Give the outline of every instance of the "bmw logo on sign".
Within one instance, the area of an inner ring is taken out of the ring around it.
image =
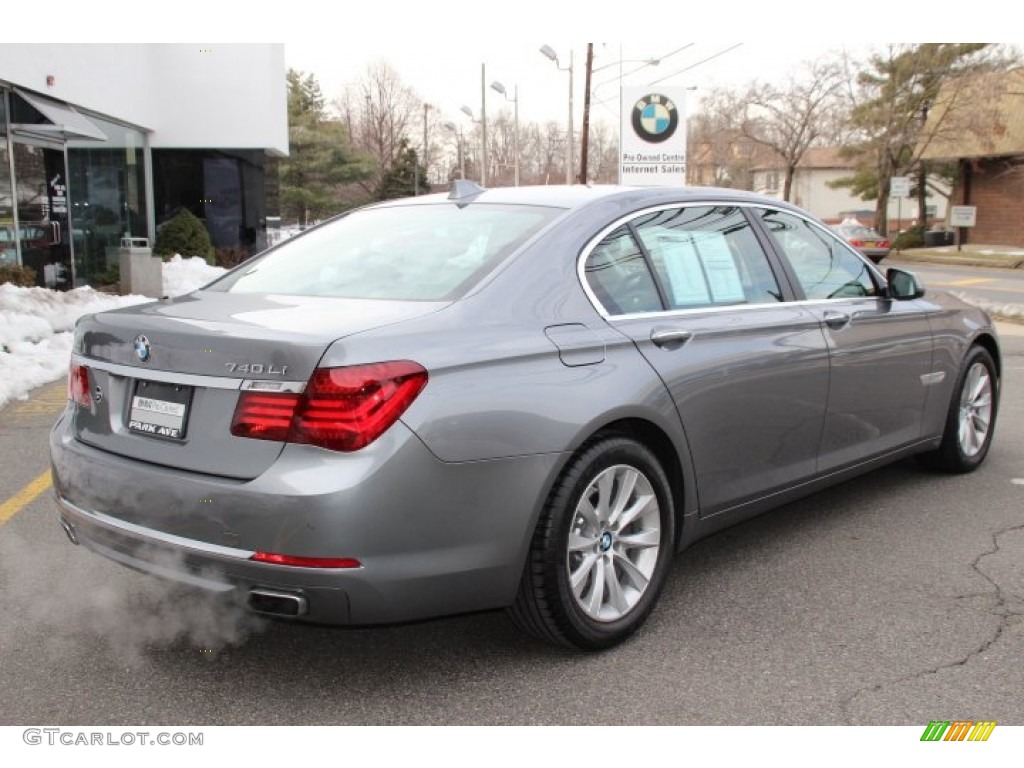
[[[134,340],[134,349],[136,357],[142,362],[148,362],[151,356],[151,346],[148,339],[145,335],[139,334]]]
[[[672,137],[679,124],[679,114],[672,100],[661,94],[651,93],[646,95],[635,103],[632,113],[632,127],[638,137],[650,143],[661,143]]]

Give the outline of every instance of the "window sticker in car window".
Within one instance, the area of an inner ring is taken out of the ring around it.
[[[644,239],[649,242],[653,240],[652,257],[663,262],[669,279],[672,305],[676,307],[711,303],[708,285],[698,256],[688,233],[669,233],[665,232]]]
[[[704,232],[692,232],[695,247],[705,271],[713,302],[718,303],[741,303],[746,301],[742,283],[734,258],[723,234],[719,232]]]

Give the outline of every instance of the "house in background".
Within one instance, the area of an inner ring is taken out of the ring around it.
[[[990,73],[947,85],[940,92],[935,105],[929,112],[925,135],[933,136],[922,152],[923,159],[934,161],[956,161],[958,169],[952,197],[954,205],[976,205],[976,226],[961,230],[961,242],[1024,247],[1024,70],[1016,69],[1005,72]]]
[[[829,184],[855,173],[855,162],[842,156],[841,147],[810,147],[797,165],[793,181],[790,202],[807,210],[830,224],[853,218],[868,226],[873,226],[874,204],[852,194],[847,187],[832,188]],[[753,190],[771,197],[781,199],[786,166],[781,157],[770,152],[758,158],[752,168]],[[909,198],[905,199],[890,198],[888,205],[888,218],[892,235],[917,223],[917,200]],[[940,194],[930,194],[926,208],[929,221],[946,218],[947,198]],[[933,178],[931,183],[942,188],[941,181]]]
[[[19,44],[0,45],[0,262],[34,267],[40,284],[64,289],[96,281],[124,237],[155,239],[157,227],[184,207],[205,222],[215,248],[255,251],[265,244],[266,217],[277,215],[275,159],[288,153],[287,97],[283,44]]]

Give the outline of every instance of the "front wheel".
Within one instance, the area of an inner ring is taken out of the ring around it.
[[[974,470],[984,461],[992,441],[998,404],[998,378],[994,362],[989,352],[980,346],[973,346],[964,360],[950,403],[942,441],[938,449],[923,456],[925,463],[934,468],[951,473],[966,473]]]
[[[616,436],[599,439],[584,447],[569,463],[550,494],[537,526],[516,602],[509,610],[513,621],[528,633],[548,642],[588,650],[599,650],[619,643],[641,626],[651,611],[665,580],[673,554],[675,519],[670,487],[663,468],[650,450],[630,438]]]

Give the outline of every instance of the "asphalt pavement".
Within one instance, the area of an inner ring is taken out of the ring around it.
[[[679,556],[659,605],[646,626],[626,644],[601,654],[577,654],[547,648],[518,633],[500,611],[392,627],[340,629],[257,621],[201,595],[180,591],[72,546],[59,528],[49,491],[33,485],[48,468],[46,434],[64,401],[63,382],[51,385],[0,412],[0,602],[0,725],[209,724],[832,724],[925,725],[931,720],[996,720],[1002,725],[1024,725],[1024,440],[1024,334],[1004,325],[1004,387],[994,446],[986,463],[974,474],[953,477],[929,473],[908,460],[794,503],[701,542]]]

